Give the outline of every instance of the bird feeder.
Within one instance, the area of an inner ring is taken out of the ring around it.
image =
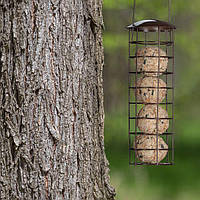
[[[175,26],[168,22],[152,19],[148,19],[135,22],[127,27],[129,34],[129,69],[128,92],[128,119],[129,141],[129,165],[170,165],[174,164],[174,72],[174,34]]]

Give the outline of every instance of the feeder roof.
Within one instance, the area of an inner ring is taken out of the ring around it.
[[[149,20],[144,20],[138,21],[126,27],[129,29],[132,29],[137,30],[138,28],[138,31],[149,32],[149,31],[152,32],[158,31],[158,26],[161,32],[162,31],[174,29],[176,29],[176,27],[174,25],[167,22],[154,19],[147,19]]]

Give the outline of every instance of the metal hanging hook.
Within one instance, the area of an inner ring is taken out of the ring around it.
[[[171,0],[168,0],[168,21],[170,24],[171,18]]]
[[[136,0],[134,0],[133,5],[133,24],[135,21],[135,10],[136,4]]]

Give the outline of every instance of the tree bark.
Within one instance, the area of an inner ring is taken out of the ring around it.
[[[104,62],[102,39],[102,28],[103,24],[102,11],[102,0],[0,0],[0,199],[7,200],[51,199],[59,200],[63,199],[70,200],[109,200],[114,199],[115,193],[114,189],[110,186],[108,162],[104,150],[104,119],[102,73]]]

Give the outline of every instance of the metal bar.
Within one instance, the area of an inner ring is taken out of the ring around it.
[[[128,119],[155,119],[153,120],[157,119],[157,116],[156,118],[152,118],[142,117],[131,117]],[[174,118],[172,117],[168,117],[166,118],[158,118],[158,119],[162,120],[163,119],[169,119],[170,120]]]
[[[157,110],[156,125],[156,160],[158,166],[158,125],[159,115],[158,117],[159,113],[159,82],[160,78],[159,80],[160,70],[160,26],[158,26],[158,71],[157,80],[158,78],[157,85],[158,89],[157,90]]]
[[[133,5],[133,20],[132,18],[134,24],[135,21],[135,12],[136,4],[136,0],[134,0]]]
[[[149,103],[141,102],[137,102],[137,104],[143,104],[154,105],[158,103]],[[158,104],[163,105],[167,105],[165,104],[171,105],[174,103],[170,102],[166,102],[168,103],[162,102]],[[129,102],[129,104],[136,104],[136,102]]]
[[[130,56],[130,58],[134,58],[139,57],[137,58],[141,57],[145,57],[149,58],[147,57],[152,58],[158,58],[158,56],[148,56],[144,55],[146,56]],[[172,59],[174,57],[170,56],[160,56],[160,58],[165,58]]]
[[[128,75],[128,100],[130,103],[130,74],[129,72]],[[130,128],[130,120],[129,118],[128,121],[128,126],[129,136],[128,134],[129,140],[129,148],[130,148],[131,143]],[[129,48],[128,46],[129,50],[129,54],[128,65],[128,71],[130,72],[130,41],[129,44]],[[130,119],[130,104],[128,106],[128,115]],[[130,164],[131,158],[131,153],[129,149],[129,165]],[[129,30],[129,42],[130,40],[130,34],[131,30]]]
[[[171,0],[168,0],[168,21],[170,24],[171,18]]]
[[[140,87],[142,86],[138,87],[132,87],[131,85],[130,89],[137,89],[146,88],[144,89],[153,88],[157,89],[155,88],[160,89],[158,88],[163,89],[173,89],[173,87]]]
[[[170,165],[174,165],[171,163],[158,163],[160,164],[154,163],[141,163],[137,162],[137,165],[163,165],[165,166]],[[131,164],[134,165],[135,165],[135,163]]]
[[[165,102],[166,106],[166,110],[168,113],[168,94],[166,91],[166,104]],[[165,39],[167,42],[168,38],[168,34],[166,30],[165,32]],[[166,87],[168,84],[168,77],[166,74],[165,78],[166,82]],[[166,142],[169,147],[168,136],[169,135],[166,135]],[[169,151],[167,154],[167,162],[169,162]],[[168,57],[168,48],[166,45],[166,54]],[[168,72],[168,68],[167,67],[166,72]],[[168,129],[165,131],[168,132]]]
[[[150,135],[155,136],[155,134],[151,133],[149,133],[137,132],[138,135]],[[166,132],[159,135],[172,135],[176,133],[171,132]],[[136,133],[134,132],[130,132],[131,135],[134,135]]]
[[[130,44],[132,40],[133,42],[134,40],[134,32],[132,28],[131,33],[131,37]]]
[[[134,137],[135,141],[135,148],[137,149],[136,136],[137,138],[137,119],[135,119],[135,139]],[[137,90],[137,71],[138,71],[137,69],[138,61],[136,56],[136,69],[135,80],[136,92]],[[135,116],[137,116],[137,91],[135,94],[135,102],[136,100],[135,109]],[[135,152],[135,163],[137,163],[137,151],[136,149]],[[136,37],[136,41],[138,41],[138,30],[137,28]],[[138,49],[138,45],[136,42],[136,54],[137,56]]]
[[[143,41],[136,41],[138,42],[134,41],[130,41],[131,44],[137,44],[135,43],[142,45],[146,45],[144,44],[149,45],[157,45],[159,44],[155,41],[145,41],[147,42]],[[172,46],[173,44],[173,42],[167,41],[160,41],[160,45],[165,45]]]
[[[168,72],[170,71],[166,72],[162,72],[163,75],[173,74],[173,72]],[[157,73],[157,71],[145,71],[145,73]],[[136,71],[131,71],[128,73],[136,73]],[[137,72],[137,74],[143,74],[143,72]]]
[[[174,75],[175,71],[174,66],[175,62],[174,64],[174,58],[172,61],[172,69],[173,73],[172,78],[172,85],[174,88]],[[172,162],[174,165],[174,135],[172,135],[172,150],[173,148],[172,155]],[[172,105],[172,117],[174,120],[174,103]],[[174,42],[174,30],[172,30],[171,34],[172,34],[171,38]],[[174,102],[174,94],[174,90],[172,90],[172,102]],[[174,121],[173,119],[172,122],[172,130],[174,133]],[[172,47],[172,53],[174,57],[174,44]]]
[[[131,148],[129,149],[135,151],[135,150],[139,151],[143,150],[147,151],[146,150],[148,151],[157,150],[155,151],[160,150],[167,150],[171,151],[173,149],[169,148],[154,148],[150,149],[142,148]]]
[[[151,29],[148,29],[148,32],[153,33],[157,32],[156,28],[155,30]],[[138,32],[144,32],[144,28],[143,27],[139,27]],[[165,30],[166,29],[161,29],[160,32],[164,32]],[[168,31],[170,29],[169,27]],[[135,30],[135,27],[134,28]]]

